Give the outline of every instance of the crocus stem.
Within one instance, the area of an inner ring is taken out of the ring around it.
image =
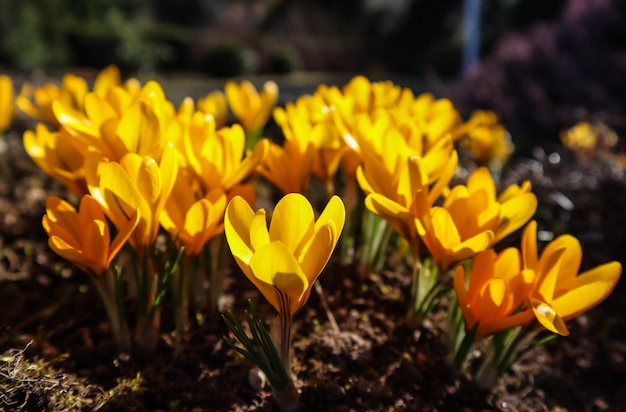
[[[391,228],[384,219],[368,211],[364,211],[363,236],[363,247],[361,257],[361,263],[360,272],[363,277],[367,276],[370,270],[379,270],[384,262],[385,253],[391,234]]]
[[[120,349],[125,351],[130,349],[130,338],[122,308],[119,307],[116,297],[117,293],[116,289],[117,285],[114,272],[109,271],[95,279],[95,284],[105,306],[114,338]]]
[[[156,350],[160,328],[160,318],[161,306],[154,311],[152,318],[144,316],[142,316],[137,319],[137,323],[135,331],[135,342],[140,351],[140,355],[146,357],[152,355]]]
[[[262,134],[263,130],[262,126],[260,129],[254,131],[248,132],[245,133],[245,152],[252,151],[255,147]]]
[[[5,182],[12,185],[14,180],[13,171],[9,161],[9,154],[8,150],[9,148],[4,136],[0,132],[0,170],[1,178],[5,180]]]
[[[486,347],[485,353],[481,361],[481,363],[474,377],[474,381],[480,386],[484,388],[492,388],[498,378],[497,367],[498,361],[495,346],[492,340]]]
[[[142,257],[142,270],[140,274],[139,293],[140,299],[138,300],[139,308],[137,323],[135,331],[135,342],[141,353],[144,356],[153,354],[156,348],[160,326],[160,321],[161,305],[155,305],[155,301],[158,291],[158,276],[155,274],[153,261],[144,253]]]
[[[292,380],[289,380],[285,387],[278,391],[275,387],[272,387],[272,395],[276,404],[281,412],[295,412],[299,407],[299,394]]]
[[[425,262],[422,262],[419,256],[419,242],[412,242],[411,246],[413,259],[412,282],[412,294],[411,305],[409,309],[409,319],[419,324],[430,312],[439,295],[440,289],[439,285],[438,270],[428,258]]]
[[[289,377],[291,374],[291,336],[292,318],[288,311],[283,311],[283,313],[279,313],[278,319],[279,333],[278,352],[282,363]]]
[[[348,264],[353,261],[355,252],[354,250],[355,244],[354,221],[357,210],[358,198],[358,194],[356,180],[352,179],[348,179],[342,199],[346,209],[346,218],[343,233],[340,239],[340,260],[342,264]]]
[[[296,411],[299,406],[299,394],[294,385],[291,375],[291,336],[292,318],[288,311],[283,311],[279,316],[280,341],[278,349],[280,358],[286,373],[289,378],[287,384],[279,390],[272,386],[272,394],[280,410],[284,412],[289,412]]]
[[[221,235],[213,238],[209,241],[209,245],[211,257],[210,282],[209,297],[210,310],[221,310],[220,306],[222,305],[225,269],[224,261],[225,245],[225,235]]]
[[[190,274],[192,278],[191,283],[191,291],[194,307],[197,309],[202,309],[206,308],[208,304],[209,294],[207,284],[210,280],[206,275],[206,267],[209,271],[211,270],[212,260],[209,248],[205,246],[200,253],[196,257],[196,263],[193,270]]]
[[[420,285],[420,280],[422,269],[422,262],[418,255],[416,256],[414,252],[413,257],[412,268],[411,303],[409,309],[409,319],[416,319],[418,316],[418,308],[421,306],[422,292],[423,285]]]
[[[174,299],[176,315],[176,346],[178,347],[182,333],[189,329],[189,320],[188,316],[189,310],[189,294],[192,265],[192,257],[188,256],[185,256],[174,275],[173,283],[175,288]]]

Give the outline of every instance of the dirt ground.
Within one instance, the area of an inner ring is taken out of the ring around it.
[[[275,411],[268,387],[257,391],[249,382],[251,364],[235,356],[221,337],[228,332],[218,313],[202,312],[183,339],[180,355],[174,359],[172,331],[174,322],[165,306],[162,338],[154,356],[146,360],[118,352],[112,341],[104,308],[86,276],[50,252],[41,222],[47,195],[64,195],[63,189],[39,170],[24,153],[19,133],[13,132],[7,139],[14,184],[0,183],[0,354],[0,410],[47,411],[91,410],[112,411]],[[404,321],[408,303],[409,276],[403,264],[361,278],[355,267],[330,263],[320,278],[329,305],[341,332],[332,331],[319,297],[314,292],[306,306],[296,317],[294,327],[294,371],[302,397],[302,411],[495,411],[626,411],[626,287],[623,281],[603,304],[570,323],[571,334],[530,352],[490,389],[478,388],[471,380],[450,372],[443,328],[444,307],[420,328],[408,327]],[[583,161],[559,148],[559,158],[538,149],[531,158],[516,159],[504,173],[504,184],[530,179],[539,198],[539,229],[555,234],[572,233],[583,244],[583,269],[612,260],[624,261],[626,217],[626,182],[621,168],[608,161]],[[248,298],[253,298],[260,313],[270,319],[271,309],[237,268],[229,274],[225,298],[241,318]],[[515,235],[509,241],[518,245]]]

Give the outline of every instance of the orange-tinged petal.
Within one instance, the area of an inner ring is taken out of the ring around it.
[[[244,198],[250,205],[254,205],[256,202],[257,192],[256,194],[256,189],[253,184],[248,183],[244,184],[239,184],[233,187],[228,193],[228,199],[232,198],[236,196],[240,196]]]
[[[82,245],[82,251],[86,258],[90,259],[90,268],[98,275],[102,275],[107,268],[106,262],[107,263],[109,243],[109,232],[106,221],[98,220],[92,220],[83,228]]]
[[[461,243],[461,239],[457,228],[449,212],[445,209],[438,207],[434,207],[431,212],[432,222],[434,231],[433,235],[445,250],[450,250]]]
[[[522,270],[521,261],[521,256],[519,250],[515,248],[511,247],[505,249],[499,253],[495,265],[495,272],[498,276],[509,280],[516,276]]]
[[[525,269],[536,270],[538,267],[538,260],[539,260],[537,248],[537,223],[533,220],[528,223],[522,234],[521,248],[523,264]]]
[[[506,188],[498,197],[498,202],[502,204],[515,197],[523,193],[527,193],[531,191],[531,185],[530,181],[524,181],[521,186],[515,185],[511,185]]]
[[[571,289],[560,296],[555,298],[552,304],[557,313],[565,320],[571,319],[581,314],[594,307],[605,299],[612,291],[616,285],[621,275],[622,267],[620,263],[616,262],[609,262],[577,276],[576,281],[572,284]]]
[[[485,231],[453,247],[449,256],[448,264],[460,261],[464,260],[487,248],[491,243],[494,237],[493,231]],[[446,269],[448,265],[443,265]]]
[[[548,253],[542,252],[542,254],[538,266],[535,270],[537,274],[540,278],[536,280],[538,282],[535,286],[536,293],[546,301],[550,302],[555,294],[558,283],[559,273],[561,269],[561,261],[565,249],[562,248],[557,250],[553,250]]]
[[[474,305],[474,313],[479,321],[486,323],[499,318],[501,313],[506,313],[507,306],[506,300],[511,298],[508,286],[508,282],[504,279],[495,277],[491,279],[486,283],[477,300],[471,303]]]
[[[108,268],[112,261],[117,255],[126,242],[130,237],[140,220],[139,210],[135,210],[135,211],[130,217],[126,226],[116,228],[118,231],[109,248],[109,256],[106,264]]]
[[[71,234],[71,237],[78,241],[80,239],[81,231],[77,213],[73,206],[66,201],[55,196],[49,196],[46,200],[46,216],[52,221],[55,226],[59,226]]]
[[[489,336],[501,331],[528,324],[534,319],[534,313],[530,310],[525,310],[510,316],[504,317],[485,324],[481,324],[478,331],[477,338]]]
[[[8,129],[12,121],[14,113],[14,92],[13,83],[10,77],[6,75],[0,75],[0,133]]]
[[[537,299],[530,298],[531,307],[536,318],[543,327],[554,333],[564,336],[568,336],[569,332],[563,320],[555,310],[548,304]]]
[[[471,275],[469,279],[469,284],[467,296],[470,304],[474,304],[480,300],[479,295],[485,284],[499,273],[495,269],[495,263],[498,256],[493,249],[488,249],[477,254],[473,261]]]
[[[525,224],[535,213],[537,208],[537,199],[535,194],[531,193],[525,193],[501,204],[500,212],[501,214],[501,221],[496,232],[496,242],[502,239]]]
[[[405,239],[410,241],[417,238],[417,228],[415,224],[416,219],[412,213],[403,206],[377,193],[372,193],[366,197],[365,204],[368,210],[386,220],[388,224],[392,227]]]
[[[469,307],[469,304],[465,282],[465,272],[463,267],[460,264],[455,271],[454,276],[454,287],[455,293],[458,303],[458,305],[462,312],[468,328],[472,328],[476,324],[476,319]]]
[[[93,273],[92,260],[84,254],[81,250],[76,248],[72,245],[67,243],[62,239],[56,236],[51,236],[48,241],[48,243],[51,249],[60,256],[78,266],[86,272],[96,275],[100,275],[100,273]]]
[[[49,218],[49,215],[44,215],[42,219],[42,225],[47,234],[51,237],[53,236],[62,240],[66,244],[71,247],[75,249],[81,249],[80,238],[75,237],[73,233],[63,226]]]
[[[582,248],[579,241],[574,236],[565,234],[558,237],[547,245],[542,251],[541,256],[553,254],[562,248],[561,262],[558,277],[556,281],[556,286],[555,295],[558,295],[560,292],[570,290],[576,279],[579,271],[582,259]]]
[[[107,215],[115,225],[117,227],[124,227],[139,208],[142,220],[144,220],[144,213],[149,220],[151,212],[137,191],[133,182],[129,179],[128,175],[118,163],[114,162],[103,162],[96,165],[97,169],[97,173],[95,177],[90,173],[88,173],[88,184],[90,193],[104,208]],[[87,161],[94,161],[93,157],[92,159]]]

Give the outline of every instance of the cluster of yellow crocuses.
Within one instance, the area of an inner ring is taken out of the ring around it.
[[[268,140],[260,140],[250,151],[245,151],[247,130],[256,132],[268,118],[276,100],[277,88],[270,81],[260,97],[249,83],[228,83],[227,93],[213,92],[196,103],[187,98],[176,109],[157,82],[151,81],[142,86],[136,78],[122,83],[118,68],[111,66],[99,73],[90,91],[85,79],[72,74],[65,75],[60,86],[50,84],[35,88],[25,85],[15,103],[25,113],[41,121],[34,130],[25,131],[23,139],[25,150],[41,168],[65,186],[81,205],[77,212],[69,203],[57,198],[49,199],[44,224],[53,250],[97,278],[110,276],[111,263],[124,244],[128,243],[135,257],[136,281],[140,300],[138,312],[157,325],[155,309],[162,288],[164,268],[176,259],[155,247],[161,228],[169,234],[174,245],[185,253],[176,276],[185,278],[178,293],[187,301],[193,262],[201,253],[209,240],[223,233],[223,219],[228,199],[238,194],[253,204],[256,190],[246,180],[262,163],[269,146]],[[228,102],[242,112],[245,130],[238,124],[226,126]],[[117,234],[112,244],[106,216],[115,228]],[[101,289],[103,296],[113,296],[115,291]],[[102,287],[116,283],[99,282]]]
[[[612,262],[578,276],[582,252],[578,241],[567,234],[550,243],[538,257],[535,222],[528,223],[538,206],[529,181],[497,190],[492,173],[505,163],[513,149],[508,134],[492,112],[477,112],[465,123],[451,102],[426,93],[418,95],[389,81],[373,82],[359,75],[342,87],[321,85],[312,93],[275,109],[279,90],[274,82],[267,82],[259,93],[250,82],[227,82],[224,93],[218,90],[195,102],[188,97],[176,108],[155,80],[142,85],[136,78],[122,82],[118,69],[111,65],[99,74],[91,89],[83,78],[68,73],[59,86],[24,87],[14,104],[25,113],[43,122],[23,135],[25,151],[45,171],[64,185],[80,204],[77,210],[69,202],[51,196],[43,222],[53,250],[99,280],[99,289],[106,300],[117,293],[121,275],[111,264],[126,243],[134,256],[137,288],[144,288],[139,311],[158,327],[158,301],[169,281],[183,316],[202,256],[218,249],[206,246],[223,233],[240,268],[277,311],[286,325],[307,300],[312,286],[329,259],[343,229],[344,237],[362,240],[351,256],[358,257],[369,244],[367,221],[361,224],[361,236],[355,233],[359,203],[399,235],[408,247],[413,279],[409,317],[420,321],[447,290],[453,290],[466,327],[475,341],[515,327],[542,328],[560,334],[568,334],[564,322],[598,304],[611,292],[621,273],[621,264]],[[277,205],[268,231],[265,210],[252,211],[257,194],[252,179],[260,175],[286,195]],[[322,183],[328,204],[316,221],[311,203],[311,177]],[[497,253],[493,248],[502,239],[525,225],[521,250],[510,248]],[[459,181],[459,150],[467,150],[477,166],[463,183]],[[283,135],[276,139],[260,138],[271,112]],[[167,233],[178,254],[156,247],[159,233]],[[0,99],[0,128],[4,125],[10,102]],[[280,346],[282,361],[287,363],[289,337],[283,336]],[[1,97],[7,94],[5,80],[0,78]],[[228,124],[228,106],[237,120]],[[113,237],[109,221],[116,229]]]

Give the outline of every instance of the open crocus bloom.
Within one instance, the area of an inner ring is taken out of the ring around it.
[[[445,208],[434,206],[428,210],[422,206],[420,216],[420,222],[424,229],[420,233],[422,240],[427,247],[431,254],[434,262],[436,262],[441,269],[446,270],[453,266],[452,265],[469,258],[486,249],[492,243],[494,236],[493,232],[489,230],[482,231],[470,237],[464,238],[457,228],[457,225],[450,214]]]
[[[479,339],[510,328],[530,323],[533,319],[533,313],[528,309],[516,312],[525,302],[534,281],[534,272],[521,269],[521,260],[519,251],[514,248],[508,248],[497,255],[493,249],[488,249],[480,253],[475,257],[469,275],[467,288],[464,273],[464,269],[461,265],[456,270],[454,278],[454,287],[459,307],[462,312],[468,329],[473,329],[478,323],[475,339]]]
[[[160,217],[160,223],[167,230],[180,246],[184,246],[186,256],[198,255],[209,239],[223,232],[223,219],[227,201],[227,195],[219,188],[213,189],[203,197],[199,198],[194,190],[193,185],[186,179],[184,175],[180,174],[166,202],[164,210]]]
[[[490,229],[494,234],[492,244],[496,243],[525,224],[535,213],[537,206],[536,196],[531,192],[529,182],[520,187],[515,187],[502,193],[506,196],[496,197],[496,187],[489,170],[485,167],[479,167],[468,179],[467,186],[459,185],[452,188],[443,205],[448,211],[457,225],[461,237],[467,238]]]
[[[265,209],[260,209],[255,213],[244,199],[238,196],[232,199],[227,208],[225,216],[225,229],[226,237],[232,253],[241,270],[280,314],[290,318],[298,312],[308,299],[313,284],[328,261],[335,247],[345,222],[345,208],[340,198],[336,196],[332,197],[324,210],[316,221],[312,207],[304,196],[294,193],[287,195],[277,203],[268,231]]]
[[[578,275],[582,258],[582,249],[579,241],[571,235],[562,235],[549,243],[538,258],[536,239],[536,221],[528,224],[524,232],[522,240],[522,251],[524,267],[535,271],[537,275],[530,302],[538,321],[547,329],[565,336],[569,333],[564,322],[580,315],[603,301],[612,291],[620,278],[622,267],[620,263],[615,261],[598,266]],[[553,270],[546,270],[555,260],[559,261]]]
[[[57,132],[50,132],[44,124],[39,123],[34,131],[30,130],[25,131],[23,137],[23,145],[25,150],[34,162],[43,170],[52,177],[64,185],[73,194],[79,198],[88,192],[84,170],[85,157],[79,148],[74,143],[71,138],[63,128]]]
[[[246,140],[243,129],[237,124],[216,130],[215,120],[210,116],[197,112],[190,117],[188,132],[184,137],[181,151],[186,159],[188,171],[197,178],[206,193],[215,188],[220,188],[227,193],[251,175],[263,161],[269,149],[270,144],[267,139],[260,139],[251,151],[246,152],[245,148]]]
[[[103,160],[99,152],[91,152],[86,162],[86,168],[87,182],[90,193],[102,206],[107,215],[117,228],[123,227],[135,210],[139,210],[140,216],[140,221],[129,241],[133,247],[138,253],[142,254],[146,248],[152,246],[158,233],[160,215],[172,190],[178,173],[177,153],[173,147],[168,146],[165,150],[160,163],[149,157],[145,157],[132,153],[125,154],[119,163]]]
[[[284,193],[293,193],[295,192],[305,194],[308,190],[309,181],[313,171],[315,156],[315,147],[310,141],[305,147],[301,147],[297,142],[286,140],[282,146],[274,143],[270,143],[264,162],[258,167],[258,172],[275,185],[280,190]]]
[[[275,82],[271,81],[265,82],[259,94],[252,83],[248,81],[244,81],[239,84],[233,81],[228,81],[225,87],[226,98],[230,106],[232,111],[244,128],[247,133],[254,133],[262,129],[268,120],[275,105],[278,98],[279,89]]]
[[[79,267],[86,272],[97,277],[102,276],[108,269],[112,261],[125,243],[139,222],[139,216],[138,211],[134,211],[124,226],[119,227],[115,239],[111,243],[108,223],[100,206],[96,200],[88,195],[84,195],[81,201],[78,212],[67,202],[57,197],[49,196],[46,202],[46,214],[43,218],[43,226],[49,236],[49,245],[56,253]]]

